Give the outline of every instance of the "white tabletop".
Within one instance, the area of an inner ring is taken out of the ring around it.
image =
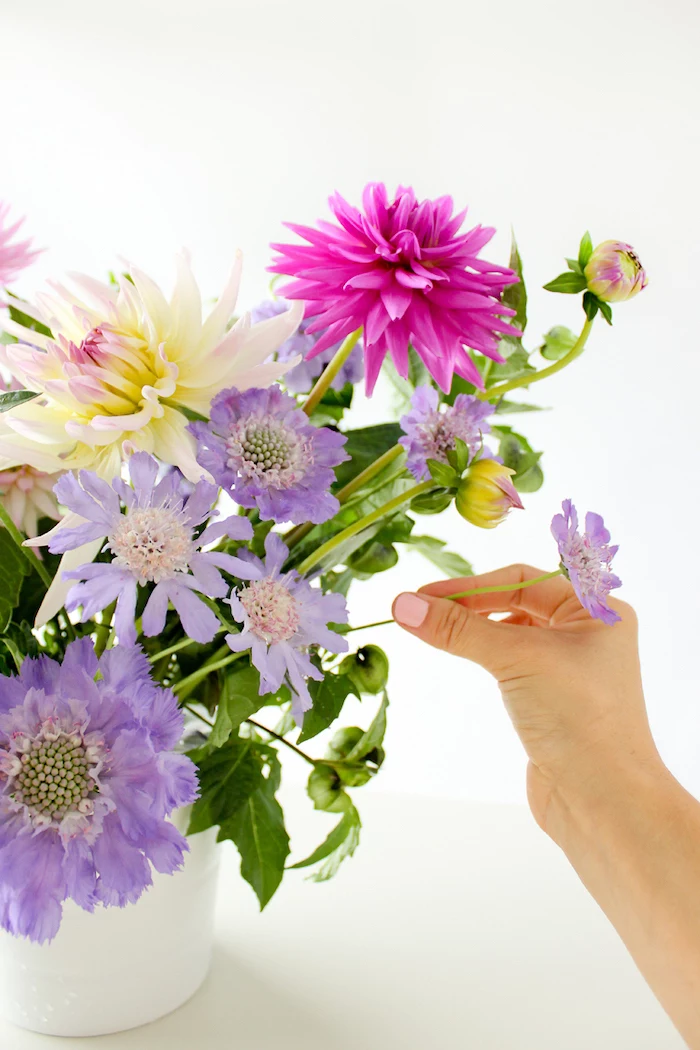
[[[220,888],[218,942],[212,972],[200,992],[178,1011],[147,1027],[108,1037],[66,1040],[26,1033],[0,1022],[1,1050],[35,1050],[73,1046],[83,1050],[473,1050],[681,1050],[685,1046],[645,985],[614,932],[557,849],[536,826],[525,808],[383,795],[366,790],[357,794],[364,822],[363,844],[334,881],[317,886],[293,871],[262,916],[258,913],[252,893],[238,875],[235,849],[226,850]],[[325,835],[329,822],[301,800],[292,809],[293,844],[311,847]]]

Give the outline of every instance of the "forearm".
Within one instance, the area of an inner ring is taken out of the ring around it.
[[[606,776],[603,762],[595,777],[581,777],[581,782],[590,785],[578,794],[557,793],[551,804],[546,828],[565,853],[581,879],[616,928],[636,962],[639,969],[692,1050],[700,1050],[700,806],[659,762],[645,765],[631,764]]]

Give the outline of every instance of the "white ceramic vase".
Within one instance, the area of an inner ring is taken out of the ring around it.
[[[91,915],[67,900],[59,933],[50,945],[37,945],[0,931],[0,1013],[8,1020],[21,1027],[45,1034],[63,1036],[91,1036],[126,1030],[153,1021],[177,1008],[194,994],[205,979],[211,959],[219,855],[215,828],[189,838],[190,849],[183,870],[171,876],[154,873],[152,886],[136,904],[122,908],[99,908]]]

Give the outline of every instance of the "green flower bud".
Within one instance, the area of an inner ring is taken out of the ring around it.
[[[388,680],[389,664],[387,656],[380,647],[370,644],[345,657],[339,668],[341,674],[346,674],[361,693],[375,694],[382,692]]]

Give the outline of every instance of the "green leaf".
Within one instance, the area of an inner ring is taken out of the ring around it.
[[[360,578],[367,578],[372,575],[393,568],[398,562],[399,556],[393,544],[384,544],[375,538],[353,553],[347,560],[348,567]]]
[[[572,272],[579,274],[582,273],[582,269],[578,261],[573,259],[567,258],[566,261],[569,268]]]
[[[282,686],[277,692],[260,695],[259,689],[260,683],[259,671],[249,665],[244,665],[227,673],[223,671],[219,673],[220,682],[219,699],[214,727],[209,737],[209,745],[211,749],[217,748],[226,742],[233,730],[237,729],[248,718],[263,707],[286,702],[290,699],[290,693],[286,686]]]
[[[345,450],[351,459],[340,464],[336,469],[337,484],[334,488],[342,487],[347,484],[366,468],[397,443],[402,431],[398,423],[386,423],[359,429],[347,431]]]
[[[0,644],[4,645],[11,657],[17,672],[21,670],[23,661],[23,657],[14,641],[5,635],[0,638]]]
[[[580,243],[578,259],[579,267],[580,265],[582,271],[589,261],[593,251],[592,239],[590,234],[587,230],[583,236]]]
[[[583,275],[569,272],[566,272],[561,274],[553,280],[543,286],[545,290],[567,294],[577,294],[585,290],[587,284],[586,279]]]
[[[538,411],[545,411],[546,409],[542,406],[529,403],[518,402],[514,402],[503,399],[496,403],[494,410],[495,414],[511,414]]]
[[[433,459],[428,459],[426,464],[433,480],[440,486],[446,488],[450,488],[456,485],[459,479],[453,467]]]
[[[25,577],[29,575],[32,571],[27,560],[17,546],[6,529],[0,523],[0,632],[4,632],[10,621],[13,611],[19,603],[21,589]]]
[[[429,561],[443,572],[450,578],[474,575],[473,567],[461,555],[445,550],[446,542],[430,536],[412,536],[408,542],[412,548],[418,551]]]
[[[386,729],[386,714],[389,703],[388,695],[385,691],[378,711],[370,726],[345,757],[348,763],[360,760],[376,749],[380,748],[383,741]]]
[[[504,363],[492,363],[486,382],[487,387],[512,379],[521,377],[537,371],[529,362],[529,355],[524,349],[518,348],[509,355]]]
[[[359,698],[359,692],[348,675],[328,673],[321,682],[309,681],[309,689],[312,697],[313,705],[304,715],[302,731],[298,739],[299,744],[312,738],[330,726],[339,715],[348,696],[353,694]]]
[[[15,304],[26,302],[12,293],[9,293],[10,297],[10,301],[8,302],[9,314],[12,320],[26,328],[48,337],[53,337],[50,329],[24,312]]]
[[[590,322],[594,319],[600,307],[600,301],[592,292],[588,291],[583,295],[583,308],[587,318]]]
[[[510,268],[516,272],[519,278],[519,282],[508,286],[503,290],[502,299],[503,303],[516,311],[514,316],[510,319],[510,323],[524,332],[527,324],[527,294],[523,274],[522,262],[514,232],[512,236],[511,250],[509,264]]]
[[[333,829],[321,845],[303,860],[291,865],[290,869],[297,869],[311,866],[327,858],[327,863],[323,865],[319,871],[311,876],[313,881],[325,881],[334,876],[343,860],[352,856],[358,846],[360,838],[361,822],[358,812],[354,805],[350,804],[339,822]]]
[[[236,736],[230,738],[220,747],[204,755],[198,763],[199,769],[200,797],[193,805],[188,832],[192,834],[228,820],[242,807],[253,792],[257,790],[262,780],[262,763],[252,740]]]
[[[518,491],[527,492],[537,491],[543,483],[543,473],[539,464],[542,453],[533,450],[525,437],[513,431],[511,427],[498,425],[492,428],[494,432],[500,434],[499,453],[505,465],[516,471],[512,480]]]
[[[279,778],[271,772],[247,798],[243,804],[221,828],[217,841],[229,838],[233,840],[241,856],[241,874],[255,891],[262,910],[273,896],[283,878],[286,861],[290,851],[288,835],[285,828],[283,811],[274,794]]]
[[[171,403],[170,406],[182,414],[185,418],[191,422],[208,422],[208,417],[184,405]]]
[[[456,472],[458,482],[471,459],[469,446],[460,438],[456,436],[455,441],[454,448],[447,451],[446,455],[450,465]]]
[[[24,403],[34,399],[40,396],[40,394],[27,390],[15,390],[0,394],[0,413],[6,412]]]
[[[418,496],[413,498],[410,503],[410,508],[414,513],[431,515],[440,513],[449,507],[453,500],[455,494],[453,489],[438,488],[432,491],[423,493]]]
[[[598,299],[598,308],[604,318],[608,324],[612,326],[612,309],[609,303],[603,300]]]
[[[564,357],[573,347],[577,340],[576,334],[567,327],[559,325],[549,330],[544,337],[543,342],[539,349],[540,354],[547,360],[555,361]]]

